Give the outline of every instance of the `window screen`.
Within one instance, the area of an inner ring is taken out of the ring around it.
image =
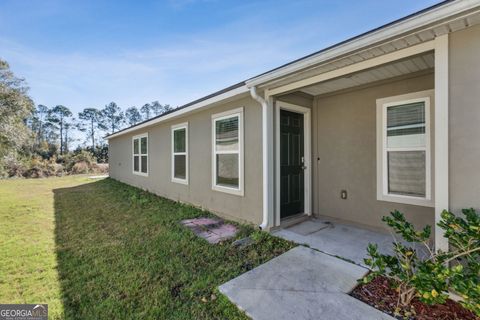
[[[387,173],[388,193],[392,194],[422,197],[426,197],[426,118],[425,101],[386,107],[386,141]]]

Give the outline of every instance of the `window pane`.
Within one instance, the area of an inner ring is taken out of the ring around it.
[[[139,141],[138,139],[134,139],[134,154],[138,154],[139,152]]]
[[[426,159],[424,151],[393,151],[388,153],[388,187],[389,193],[403,195],[425,197],[426,193]]]
[[[415,103],[390,107],[387,108],[387,147],[412,147],[425,146],[425,106],[423,101],[418,103]]]
[[[143,173],[147,173],[148,171],[148,161],[147,156],[141,156],[141,172]]]
[[[216,158],[217,164],[217,170],[216,175],[217,185],[220,185],[229,187],[238,188],[239,186],[239,154],[217,154]]]
[[[239,151],[239,141],[238,137],[239,133],[239,118],[240,117],[237,116],[230,118],[216,121],[216,151]]]
[[[174,131],[174,152],[186,152],[186,129],[179,129]]]
[[[134,171],[138,172],[139,170],[139,156],[134,156]]]
[[[175,155],[174,158],[174,177],[180,179],[186,179],[186,156],[184,155]]]
[[[148,138],[145,137],[141,138],[141,154],[147,154],[147,139]]]

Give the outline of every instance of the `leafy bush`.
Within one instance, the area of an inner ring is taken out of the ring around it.
[[[81,162],[85,163],[88,168],[89,169],[94,165],[92,164],[96,164],[96,161],[94,157],[90,152],[85,150],[81,150],[81,151],[75,154],[70,154],[64,157],[63,161],[64,161],[66,169],[68,172],[72,171],[74,165]],[[83,173],[86,173],[90,170],[87,170],[88,171]]]
[[[92,168],[94,172],[101,174],[108,174],[109,170],[109,164],[107,163],[95,163],[97,164],[93,164]]]
[[[409,243],[407,245],[395,240],[393,247],[394,255],[380,254],[376,244],[369,244],[367,250],[369,258],[365,259],[365,264],[373,270],[363,281],[368,282],[377,276],[382,275],[392,280],[392,284],[399,293],[399,303],[403,306],[409,306],[413,298],[417,297],[422,301],[428,304],[444,303],[448,296],[448,292],[452,290],[462,295],[463,299],[462,304],[480,316],[480,217],[474,209],[464,209],[463,213],[465,218],[459,217],[447,211],[443,211],[439,225],[444,231],[444,235],[449,241],[451,248],[449,252],[434,251],[429,244],[429,240],[431,233],[431,226],[426,226],[422,231],[417,231],[411,223],[406,220],[403,214],[398,211],[391,212],[391,216],[382,218],[383,221],[405,240]],[[428,253],[426,257],[421,257],[417,249],[420,245],[424,247]]]
[[[56,158],[54,157],[48,160],[45,160],[39,157],[33,157],[28,163],[28,169],[23,173],[23,177],[30,178],[38,178],[54,176],[62,176],[64,173],[64,167],[60,164],[56,163]]]
[[[11,157],[4,157],[0,162],[0,178],[22,177],[29,178],[39,178],[55,176],[61,176],[65,174],[82,174],[91,173],[108,174],[108,164],[102,163],[97,163],[96,158],[88,151],[83,150],[75,154],[69,154],[61,156],[57,159],[55,156],[45,159],[40,156],[34,156],[29,158]]]
[[[4,157],[3,161],[0,161],[1,166],[0,171],[0,177],[4,178],[7,177],[22,177],[25,172],[27,169],[27,167],[23,161],[14,156],[13,156],[7,155],[9,156]]]
[[[79,161],[81,162],[76,162],[73,166],[70,172],[73,174],[85,174],[90,172],[90,168],[87,162],[83,161]]]

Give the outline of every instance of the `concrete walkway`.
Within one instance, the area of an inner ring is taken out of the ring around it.
[[[347,295],[356,285],[356,280],[366,275],[367,269],[303,246],[298,246],[282,255],[220,286],[219,290],[249,316],[256,320],[272,320],[293,319],[297,320],[310,319],[333,320],[358,320],[362,319],[377,320],[393,318]]]

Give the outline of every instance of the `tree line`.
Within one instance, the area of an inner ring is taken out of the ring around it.
[[[28,94],[29,89],[24,79],[17,77],[10,69],[8,63],[0,58],[0,177],[17,176],[27,176],[29,171],[39,172],[39,168],[63,166],[62,172],[67,172],[77,161],[102,163],[108,161],[108,148],[102,136],[113,133],[127,126],[133,125],[172,110],[169,104],[161,104],[157,101],[145,104],[139,108],[133,106],[123,110],[113,101],[101,108],[88,107],[75,114],[70,108],[64,105],[47,106],[42,104],[36,105]],[[77,148],[71,148],[75,144]]]
[[[83,133],[85,138],[84,142],[93,149],[104,144],[103,143],[102,135],[111,134],[122,129],[126,126],[131,126],[159,115],[160,115],[173,109],[167,104],[162,105],[157,101],[145,104],[140,108],[133,106],[128,108],[124,111],[114,102],[110,102],[101,109],[95,108],[85,108],[75,116],[69,108],[63,105],[57,105],[50,108],[44,105],[40,104],[34,109],[32,113],[27,119],[27,124],[34,136],[34,141],[37,146],[44,144],[54,145],[58,145],[58,153],[62,155],[70,151],[69,145],[76,140],[71,131],[76,130]]]

